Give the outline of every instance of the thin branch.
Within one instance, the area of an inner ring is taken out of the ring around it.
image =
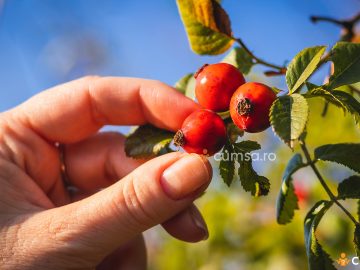
[[[341,27],[343,31],[342,32],[341,36],[340,41],[351,41],[355,35],[355,26],[360,20],[360,12],[348,20],[339,20],[334,18],[322,16],[311,16],[310,18],[313,23],[320,22],[318,21],[328,22],[332,23]]]
[[[343,28],[349,29],[353,29],[354,25],[358,22],[360,21],[360,12],[348,20],[339,20],[334,18],[323,16],[311,16],[310,18],[313,23],[319,22],[320,21],[333,23],[333,24],[341,26]]]
[[[330,17],[320,16],[311,16],[310,19],[313,23],[316,23],[320,21],[329,22],[330,22],[337,25],[343,26],[343,21],[338,20]]]
[[[330,189],[322,176],[317,168],[315,164],[312,160],[309,152],[304,141],[300,139],[300,145],[303,152],[307,160],[307,161],[317,177],[319,181],[328,195],[332,201],[340,207],[343,211],[352,221],[355,225],[359,225],[359,223],[349,211],[340,203]]]
[[[281,75],[286,73],[286,67],[273,64],[259,58],[255,55],[253,53],[245,44],[240,38],[234,38],[234,39],[248,54],[252,57],[256,64],[261,64],[265,66],[270,67],[279,71],[278,74]]]

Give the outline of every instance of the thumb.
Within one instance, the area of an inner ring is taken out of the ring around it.
[[[139,167],[127,176],[111,186],[81,201],[53,210],[54,217],[52,219],[52,228],[57,228],[56,234],[69,241],[75,241],[76,246],[85,247],[88,253],[100,254],[104,256],[144,231],[167,220],[189,206],[208,185],[212,176],[212,170],[207,158],[194,154],[171,153],[151,160]],[[66,228],[60,233],[58,232],[59,228]]]

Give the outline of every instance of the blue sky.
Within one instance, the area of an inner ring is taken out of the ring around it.
[[[172,84],[183,75],[196,69],[204,63],[218,61],[223,56],[213,57],[198,56],[191,52],[177,9],[175,0],[158,0],[154,1],[142,0],[64,0],[60,1],[50,0],[5,0],[0,16],[0,111],[6,110],[18,104],[43,89],[88,74],[141,77],[156,79]],[[343,18],[351,17],[360,7],[360,0],[348,0],[344,1],[334,0],[275,0],[271,1],[257,0],[223,0],[223,5],[229,14],[235,35],[241,37],[257,55],[269,61],[281,64],[290,59],[302,48],[320,44],[332,44],[338,39],[339,29],[335,26],[323,23],[314,26],[309,20],[309,15],[325,15]]]

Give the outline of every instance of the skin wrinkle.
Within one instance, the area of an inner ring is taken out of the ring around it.
[[[6,144],[3,136],[5,135],[3,134],[7,134],[7,129],[9,129],[8,125],[0,122],[0,155],[5,159],[10,161],[11,162],[15,162],[15,158],[14,154],[11,150],[10,147]],[[3,120],[2,118],[1,120]]]
[[[33,177],[36,174],[33,169],[39,166],[35,165],[29,165],[29,157],[31,157],[32,150],[25,144],[15,136],[16,137],[7,134],[3,134],[3,138],[4,142],[2,146],[6,145],[10,152],[7,156],[15,156],[19,157],[12,161],[10,160],[8,161],[22,169],[24,172]],[[47,193],[56,185],[56,182],[51,182],[50,181],[51,185],[47,187],[42,187],[45,189],[44,192]],[[40,188],[38,182],[33,178],[29,178],[34,184]],[[8,180],[12,178],[3,178]],[[37,165],[37,162],[33,163]],[[18,175],[15,176],[19,177]]]
[[[50,241],[46,241],[47,246],[42,246],[42,250],[39,250],[42,256],[47,255],[47,257],[51,257],[56,261],[58,265],[68,265],[69,269],[82,269],[78,267],[89,265],[89,268],[96,260],[95,256],[88,258],[84,258],[83,253],[87,251],[92,249],[91,245],[86,248],[86,241],[80,238],[79,232],[72,230],[73,224],[69,223],[65,223],[60,220],[57,220],[57,217],[51,216],[50,218],[48,217],[46,222],[41,225],[45,229],[41,230],[47,232],[43,237],[49,238],[53,239]],[[39,246],[39,240],[41,243],[43,242],[42,237],[36,239],[33,245],[35,247]],[[72,212],[69,216],[69,220],[77,220],[72,216],[73,214]],[[36,253],[34,256],[35,264],[36,262]],[[34,230],[30,226],[30,231]],[[53,257],[52,253],[57,254]],[[67,264],[71,261],[71,265]],[[40,215],[44,215],[41,212]]]
[[[97,126],[100,128],[106,123],[110,122],[107,116],[100,110],[98,104],[97,106],[96,98],[97,92],[96,83],[97,81],[103,79],[100,77],[91,77],[87,79],[89,79],[89,83],[88,83],[86,95],[88,102],[90,110],[91,121]]]
[[[21,176],[18,175],[15,171],[16,169],[14,164],[10,163],[6,160],[0,160],[0,173],[1,191],[8,196],[0,196],[0,201],[7,206],[3,210],[5,209],[9,210],[9,206],[19,211],[15,211],[20,214],[25,212],[32,211],[36,211],[39,209],[43,209],[42,206],[34,204],[26,203],[21,202],[28,202],[28,195],[24,194],[20,192],[24,186],[24,179],[20,180]],[[17,204],[13,204],[9,205],[9,204],[5,199],[6,197],[11,198],[17,202]],[[24,177],[28,177],[25,174]]]
[[[8,258],[5,265],[10,269],[47,269],[47,267],[42,267],[37,260],[37,254],[49,254],[50,258],[55,247],[57,255],[56,260],[59,260],[59,253],[60,249],[55,245],[53,241],[43,241],[44,238],[48,238],[52,234],[41,234],[39,235],[39,227],[44,227],[44,223],[39,224],[36,220],[37,215],[31,214],[19,216],[16,218],[12,218],[9,225],[3,224],[1,228],[8,227],[9,231],[4,235],[10,235],[11,241],[7,241],[5,251],[10,251],[10,255],[9,253],[4,256]],[[11,258],[18,254],[23,254],[16,261],[12,261]],[[21,265],[25,267],[16,268],[12,268],[22,266]],[[70,258],[68,254],[66,258]],[[47,231],[45,230],[40,230],[40,231]],[[64,246],[63,244],[58,246]],[[66,250],[65,246],[63,250]]]
[[[58,152],[55,146],[49,145],[45,140],[45,142],[32,130],[21,125],[8,122],[5,130],[1,134],[2,143],[0,144],[0,148],[6,159],[15,164],[22,169],[36,181],[34,181],[37,185],[45,181],[38,180],[36,176],[41,174],[45,168],[50,171],[56,164],[50,168],[44,166],[44,162],[40,162],[44,157],[43,151],[47,156],[46,161],[48,165],[50,160],[55,162],[58,158]],[[42,186],[46,194],[55,187],[57,183],[49,181],[50,186]],[[27,141],[36,142],[32,144],[25,143]],[[25,140],[21,134],[27,134]],[[22,131],[20,135],[16,130]],[[38,156],[42,156],[39,161]],[[60,169],[60,161],[58,165]]]
[[[10,224],[7,226],[1,227],[5,228],[5,232],[2,232],[2,236],[3,234],[4,236],[5,247],[1,253],[2,259],[5,263],[4,264],[5,266],[7,261],[12,261],[9,259],[15,256],[16,256],[17,252],[16,251],[16,246],[19,242],[20,241],[19,237],[19,233],[20,225],[18,224]],[[13,238],[14,239],[16,240],[14,242]],[[10,236],[10,237],[7,236],[11,235]]]
[[[146,89],[142,84],[141,86],[140,84],[139,89],[137,92],[137,99],[140,109],[141,114],[141,118],[146,119],[147,123],[148,121],[148,114],[147,114],[145,109],[146,107],[146,105],[144,101],[144,92],[148,91]],[[143,124],[142,122],[141,124]]]
[[[146,189],[148,193],[149,194],[144,194],[140,186],[139,188],[134,182],[134,186],[137,192],[140,203],[143,209],[143,211],[147,213],[147,216],[152,217],[150,220],[152,221],[153,220],[157,217],[161,216],[161,213],[159,213],[159,210],[155,207],[146,211],[145,208],[146,208],[146,204],[145,202],[141,203],[141,199],[142,197],[144,201],[147,201],[143,198],[147,198],[149,197],[151,198],[155,196],[159,196],[157,195],[158,193],[157,192],[153,192],[153,189]],[[160,179],[162,174],[165,169],[163,169],[159,174],[154,177],[156,179]],[[144,177],[143,175],[139,175],[136,177]],[[176,162],[179,158],[172,163],[172,164]],[[150,212],[151,210],[151,214]]]
[[[54,168],[59,167],[55,172],[60,172],[60,164],[57,149],[52,145],[45,141],[37,134],[33,130],[22,125],[9,120],[2,124],[2,129],[6,129],[1,134],[2,142],[0,147],[5,158],[15,164],[32,178],[30,180],[38,186],[48,195],[55,189],[57,188],[61,179],[58,177],[54,177]],[[42,174],[44,170],[49,174],[41,179],[37,177]],[[56,179],[52,181],[46,181],[45,178]],[[23,134],[27,134],[25,138]]]
[[[38,245],[38,243],[34,245],[33,242],[39,237],[32,237],[25,236],[29,233],[26,227],[26,223],[32,216],[32,214],[25,214],[11,219],[8,224],[6,223],[2,225],[3,228],[7,228],[7,232],[5,232],[5,237],[6,244],[7,248],[5,248],[3,252],[8,251],[7,253],[2,253],[5,259],[5,266],[9,267],[4,269],[14,269],[13,267],[21,267],[16,269],[30,269],[29,266],[30,262],[34,260]],[[6,235],[9,235],[10,242],[6,240]],[[21,257],[19,258],[18,254],[21,254]],[[17,260],[13,260],[14,256]]]
[[[134,182],[133,180],[132,185],[134,192],[135,198],[137,199],[139,207],[144,217],[148,219],[147,223],[145,221],[145,224],[147,224],[150,223],[155,225],[156,224],[155,219],[156,215],[155,217],[154,213],[150,213],[151,208],[148,211],[146,203],[141,200],[141,198],[146,198],[146,194],[145,196],[144,193],[139,185],[137,184],[140,182],[135,180],[138,178],[134,178]]]
[[[9,119],[15,119],[19,120],[19,122],[23,124],[23,126],[28,128],[29,129],[38,136],[44,141],[50,143],[55,143],[50,141],[41,133],[42,132],[35,128],[31,120],[31,118],[28,111],[23,109],[23,106],[29,101],[26,101],[26,102],[13,109],[9,111]],[[43,92],[44,93],[50,91],[50,89]],[[36,96],[32,98],[33,100]]]
[[[48,221],[47,225],[45,226],[47,229],[50,236],[51,236],[54,241],[58,242],[62,242],[66,243],[68,241],[72,241],[76,238],[73,236],[71,236],[71,227],[69,222],[61,222],[57,221],[56,217],[52,216],[51,216]]]
[[[118,227],[124,227],[125,222],[123,218],[120,223],[119,221],[119,226],[116,226],[116,228],[111,229],[111,233],[108,228],[105,229],[103,225],[98,222],[105,219],[109,217],[108,216],[109,212],[113,213],[113,209],[115,209],[115,206],[108,206],[106,202],[102,201],[94,205],[82,205],[86,207],[80,207],[81,210],[71,214],[75,215],[74,220],[80,220],[84,215],[84,211],[88,216],[88,208],[94,208],[98,214],[95,217],[91,216],[87,217],[90,219],[94,219],[91,226],[91,230],[87,229],[89,233],[85,234],[80,234],[77,238],[79,242],[83,245],[82,249],[85,254],[84,246],[88,250],[90,254],[93,253],[94,247],[94,242],[92,236],[94,233],[98,234],[101,232],[104,236],[99,236],[102,242],[102,245],[106,245],[114,239],[120,237],[118,233]],[[131,224],[125,227],[128,228],[133,228],[135,225]],[[102,257],[98,259],[100,261],[104,258]],[[104,203],[108,207],[104,208]],[[112,238],[109,240],[109,234]],[[124,235],[130,234],[129,230],[129,233]],[[113,203],[113,201],[110,202]]]
[[[135,223],[140,230],[139,231],[143,229],[142,223],[143,224],[148,224],[148,221],[152,221],[152,219],[144,209],[142,206],[135,188],[134,183],[136,180],[135,176],[129,181],[123,181],[122,190],[122,192],[124,200],[124,204],[122,208],[125,208],[126,210],[131,216],[134,219]]]
[[[122,216],[127,217],[131,217],[129,218],[123,219],[125,218],[119,219],[119,227],[121,227],[123,231],[125,231],[124,235],[131,234],[135,227],[135,229],[140,231],[141,229],[139,224],[135,217],[130,211],[131,210],[127,207],[120,207],[120,205],[127,205],[124,200],[126,200],[124,196],[120,197],[119,195],[119,200],[111,200],[109,209],[111,212],[113,208],[114,209],[114,213],[117,213],[117,216],[122,217]],[[124,189],[121,189],[123,193],[124,193]]]
[[[2,145],[5,145],[9,152],[6,155],[9,161],[14,163],[15,164],[20,168],[26,171],[27,167],[25,159],[25,155],[23,154],[25,149],[26,148],[21,141],[16,139],[16,135],[14,139],[14,135],[15,135],[11,129],[9,127],[8,132],[2,134],[2,137],[1,135],[3,141]],[[22,150],[18,149],[22,147]]]

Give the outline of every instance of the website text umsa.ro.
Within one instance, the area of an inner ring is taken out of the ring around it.
[[[275,161],[277,157],[275,153],[271,152],[257,153],[259,152],[247,153],[233,153],[229,154],[228,152],[224,153],[225,152],[219,152],[214,155],[214,159],[217,161],[221,161],[222,160],[227,161],[231,160],[232,161],[251,161],[249,160],[256,161]]]

